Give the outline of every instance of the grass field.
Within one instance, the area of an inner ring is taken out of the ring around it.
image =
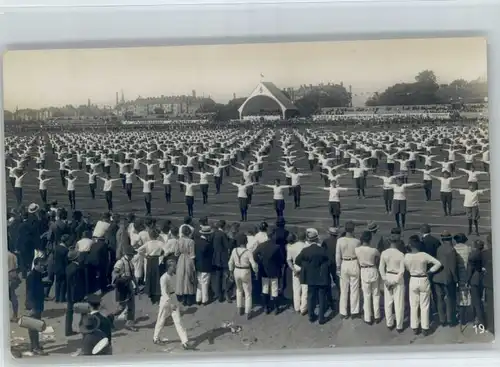
[[[444,217],[439,198],[439,182],[433,182],[433,201],[425,202],[422,188],[407,190],[408,210],[406,228],[406,235],[415,233],[423,222],[432,225],[433,232],[441,233],[445,228],[453,233],[467,231],[467,221],[463,207],[463,197],[454,191],[453,216]],[[286,198],[285,218],[289,226],[304,227],[314,227],[324,233],[332,223],[328,210],[328,192],[321,190],[323,183],[318,171],[310,172],[306,160],[302,159],[296,163],[302,173],[311,173],[311,176],[302,178],[302,200],[300,209],[293,209],[293,197]],[[381,180],[369,176],[367,182],[366,199],[357,199],[356,192],[348,192],[341,195],[342,210],[341,224],[350,219],[361,227],[371,220],[378,223],[382,232],[387,232],[396,225],[392,214],[386,214],[380,187],[374,187],[381,184]],[[233,169],[230,177],[224,177],[220,195],[215,195],[215,185],[211,183],[209,190],[209,204],[203,205],[201,198],[201,193],[197,192],[194,212],[195,219],[206,215],[212,220],[223,219],[229,222],[240,220],[235,187],[227,182],[239,182],[241,174]],[[167,204],[164,198],[162,182],[156,184],[153,192],[152,215],[159,219],[170,219],[174,221],[181,221],[188,212],[184,203],[184,194],[180,192],[178,184],[172,183],[172,203]],[[87,183],[87,175],[79,171],[76,186],[76,204],[78,209],[91,214],[95,221],[107,208],[102,189],[102,182],[99,182],[96,199],[92,201]],[[244,226],[257,224],[263,220],[270,222],[275,221],[275,214],[272,202],[272,190],[258,185],[254,190],[253,205],[249,208],[248,221]],[[128,201],[126,194],[118,182],[113,190],[114,211],[123,214],[134,212],[139,216],[146,214],[142,191],[142,183],[134,182],[132,202]],[[67,193],[60,181],[58,167],[50,153],[47,160],[48,176],[56,178],[48,184],[48,201],[57,200],[61,206],[69,207]],[[284,175],[279,173],[281,152],[275,145],[264,165],[264,171],[261,183],[272,184],[275,178],[281,178],[284,183]],[[24,196],[23,203],[27,205],[32,202],[41,203],[38,189],[37,172],[32,170],[25,179],[23,186]],[[480,231],[483,235],[490,230],[490,210],[489,193],[482,197],[480,208],[481,216]],[[15,206],[15,199],[9,182],[7,182],[7,202],[9,207]],[[340,179],[340,186],[353,187],[353,181],[348,174]],[[408,182],[422,182],[422,173],[411,174]],[[479,185],[480,189],[489,187],[489,177],[482,176]],[[467,188],[466,178],[453,182],[453,187]],[[117,169],[113,167],[112,173],[113,177],[118,177]],[[423,162],[418,162],[416,167],[423,168]],[[464,167],[464,163],[458,163],[457,167]],[[160,180],[161,174],[157,173],[156,178]],[[381,163],[381,168],[385,169],[385,163]],[[30,169],[34,168],[31,162]]]
[[[401,335],[387,330],[384,323],[372,326],[365,325],[362,320],[342,320],[337,316],[324,325],[310,324],[306,317],[301,317],[289,309],[276,316],[258,315],[248,322],[237,315],[235,304],[214,304],[204,307],[194,307],[184,310],[183,321],[190,337],[194,340],[198,350],[227,353],[252,350],[292,350],[312,348],[363,347],[372,346],[395,346],[476,343],[487,343],[493,341],[493,335],[486,333],[479,336],[470,325],[463,333],[457,328],[438,328],[430,337],[415,336],[408,327]],[[433,233],[439,234],[446,229],[454,233],[467,232],[467,221],[462,205],[462,199],[458,194],[454,194],[453,216],[444,218],[439,199],[439,182],[434,184],[433,200],[425,203],[423,189],[408,190],[408,208],[406,237],[416,233],[423,222],[431,224]],[[182,352],[175,329],[170,323],[162,333],[171,340],[165,347],[152,344],[152,336],[157,310],[146,297],[141,296],[136,304],[139,331],[135,333],[120,329],[114,334],[113,349],[115,354],[171,353]],[[303,195],[300,209],[293,209],[293,197],[286,198],[285,217],[289,227],[316,227],[322,236],[326,236],[331,222],[328,211],[328,192],[321,190],[323,183],[317,170],[308,177],[303,177],[301,182]],[[381,234],[387,234],[395,225],[393,216],[385,213],[380,189],[373,186],[381,184],[380,179],[368,178],[367,199],[357,199],[355,192],[342,196],[341,224],[350,219],[358,225],[357,234],[363,229],[370,220],[379,224]],[[233,171],[230,178],[225,177],[220,196],[215,194],[214,184],[210,188],[209,204],[203,205],[199,193],[196,198],[195,217],[208,216],[211,220],[224,219],[229,222],[240,221],[235,189],[228,181],[239,181],[239,172]],[[43,317],[55,330],[53,337],[45,342],[45,348],[50,354],[65,355],[75,351],[79,346],[79,336],[68,338],[63,336],[64,305],[47,302]],[[173,183],[172,204],[165,203],[162,184],[157,184],[153,192],[152,215],[159,219],[170,219],[179,224],[187,213],[183,195],[177,185]],[[263,187],[255,187],[254,192],[254,202],[249,211],[248,222],[243,224],[243,229],[265,220],[272,224],[276,218],[272,203],[272,191]],[[87,176],[79,172],[76,196],[77,209],[90,213],[96,219],[107,207],[101,190],[95,200],[91,199],[87,184]],[[141,184],[135,184],[132,203],[128,201],[125,193],[118,184],[113,192],[115,212],[126,214],[132,211],[141,216],[145,211]],[[69,207],[67,195],[60,182],[53,155],[48,157],[49,177],[56,178],[49,187],[48,198],[64,206]],[[285,178],[279,172],[280,149],[275,147],[265,162],[262,183],[271,183],[278,177]],[[35,170],[26,180],[24,187],[24,203],[40,202]],[[489,194],[481,201],[481,238],[490,230],[490,211]],[[233,321],[244,329],[235,335],[220,325],[226,321]],[[27,339],[27,333],[16,325],[11,324],[12,337]],[[114,293],[109,293],[104,299],[105,310],[114,310]],[[9,182],[7,184],[7,201],[10,208],[16,204]],[[349,175],[340,180],[341,186],[353,187],[353,182]],[[302,172],[309,173],[306,160],[296,162]],[[421,174],[410,175],[410,182],[421,182]],[[24,301],[24,284],[18,291],[21,306]],[[466,178],[455,183],[455,187],[466,187]],[[488,179],[482,179],[479,184],[481,188],[489,187]],[[117,178],[116,168],[112,175]]]

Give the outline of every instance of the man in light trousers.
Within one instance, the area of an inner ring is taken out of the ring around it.
[[[360,312],[360,293],[360,270],[355,253],[355,249],[360,245],[360,241],[353,236],[355,225],[350,221],[345,224],[345,230],[346,234],[337,241],[336,254],[337,273],[340,273],[340,299],[339,310],[342,318],[346,318],[349,316],[348,307],[348,300],[350,296],[350,313],[351,317],[358,317]]]
[[[253,257],[253,253],[246,248],[247,244],[247,236],[243,233],[239,233],[236,237],[236,242],[238,247],[233,249],[231,253],[228,265],[229,271],[233,272],[236,288],[236,304],[239,311],[240,315],[246,314],[248,320],[251,316],[252,304],[252,269],[257,275],[258,271],[258,266]]]
[[[160,344],[169,340],[165,339],[160,339],[160,333],[168,317],[171,316],[175,327],[184,349],[190,349],[191,346],[188,340],[187,332],[182,323],[180,310],[180,306],[175,295],[175,280],[173,276],[175,274],[176,264],[175,259],[167,259],[167,271],[160,277],[161,297],[159,303],[159,310],[156,324],[154,330],[153,342],[156,344]]]
[[[360,271],[361,285],[363,297],[364,321],[368,324],[372,324],[374,320],[377,324],[381,321],[380,308],[380,292],[379,273],[376,265],[380,256],[380,254],[378,250],[370,246],[372,235],[371,231],[364,231],[360,238],[361,245],[355,249],[356,256],[360,267]]]
[[[384,284],[384,309],[387,327],[391,330],[395,328],[399,333],[403,332],[404,312],[405,303],[404,300],[405,291],[404,278],[405,269],[404,260],[404,254],[397,249],[400,247],[400,240],[391,239],[390,244],[390,248],[382,252],[379,267],[379,271]]]
[[[436,259],[430,255],[422,251],[422,244],[417,234],[410,237],[409,242],[412,252],[405,255],[405,266],[410,274],[409,291],[410,313],[410,325],[415,334],[420,334],[420,326],[424,335],[429,335],[430,322],[429,317],[429,312],[431,292],[430,283],[428,275],[434,273],[440,269],[441,263]],[[427,271],[429,265],[433,266]],[[420,320],[419,317],[419,310],[420,312]]]
[[[307,290],[308,288],[307,284],[301,284],[300,273],[301,268],[294,262],[303,249],[309,245],[306,241],[306,235],[305,231],[299,231],[296,241],[287,241],[290,243],[287,248],[287,263],[293,274],[292,282],[293,290],[293,300],[294,310],[304,315],[307,313],[307,300],[308,294]]]

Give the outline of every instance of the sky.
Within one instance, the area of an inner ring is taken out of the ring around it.
[[[434,70],[440,83],[448,83],[457,78],[469,80],[487,76],[487,46],[485,38],[448,38],[444,39],[409,39],[364,41],[248,44],[231,45],[156,47],[140,48],[13,51],[6,53],[4,61],[4,83],[5,109],[38,108],[54,106],[87,104],[89,98],[93,104],[115,104],[116,92],[123,92],[126,100],[133,100],[139,96],[144,97],[179,95],[191,95],[194,89],[198,96],[212,97],[217,102],[225,103],[233,97],[233,92],[238,97],[246,97],[260,82],[262,73],[265,81],[272,82],[279,88],[296,87],[302,84],[337,83],[343,82],[345,86],[352,85],[353,94],[380,92],[394,83],[412,81],[417,73],[426,69]]]

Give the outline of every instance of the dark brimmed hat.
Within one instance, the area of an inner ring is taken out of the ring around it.
[[[467,242],[468,241],[468,237],[463,233],[459,233],[454,236],[453,235],[453,240],[457,243],[462,243],[462,244]]]
[[[445,230],[441,233],[441,240],[444,241],[450,241],[454,238],[453,237],[449,231]]]
[[[127,246],[125,250],[124,248],[124,254],[127,255],[134,255],[138,252],[131,246]]]
[[[91,294],[86,297],[87,298],[87,302],[92,305],[97,305],[101,304],[101,296],[100,296],[96,294]]]
[[[399,228],[393,228],[390,233],[393,234],[401,235],[401,229]]]
[[[372,222],[369,222],[367,226],[367,230],[371,232],[377,231],[379,228],[379,227],[375,222],[371,221]]]
[[[96,316],[88,314],[82,316],[82,320],[80,328],[80,333],[85,334],[91,333],[99,328],[100,323],[99,319]]]

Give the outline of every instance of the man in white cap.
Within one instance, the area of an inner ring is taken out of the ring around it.
[[[307,285],[308,302],[308,314],[310,322],[314,322],[316,305],[319,304],[318,322],[323,325],[326,321],[325,317],[326,307],[326,297],[331,284],[331,275],[334,271],[326,250],[320,244],[318,230],[309,227],[306,231],[306,241],[307,245],[297,257],[295,261],[297,265],[301,267],[301,281]]]

